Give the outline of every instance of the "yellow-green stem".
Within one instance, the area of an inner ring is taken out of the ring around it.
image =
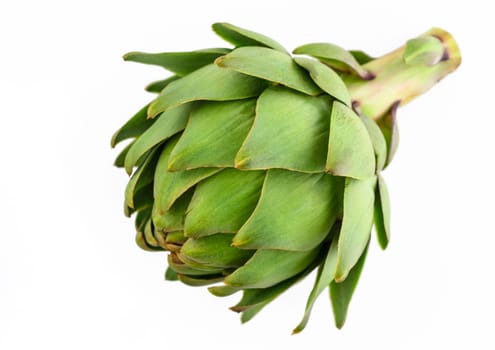
[[[458,67],[461,61],[460,51],[453,37],[447,32],[438,28],[433,28],[421,36],[432,36],[438,38],[444,46],[444,53],[441,61],[431,66],[420,64],[413,65],[405,63],[403,56],[405,49],[405,45],[390,53],[367,63],[363,66],[376,76],[371,80],[365,80],[352,76],[346,76],[344,80],[350,91],[353,102],[359,108],[360,112],[376,120],[389,110],[396,101],[400,101],[401,106],[407,103],[414,98],[430,89],[433,85]]]

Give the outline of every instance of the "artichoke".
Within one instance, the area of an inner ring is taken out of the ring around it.
[[[135,214],[136,242],[142,249],[153,251],[169,251],[166,280],[178,280],[190,286],[210,286],[208,291],[217,296],[225,296],[242,291],[242,299],[231,309],[241,313],[242,322],[250,320],[267,304],[316,269],[314,286],[308,298],[302,320],[293,332],[299,332],[305,327],[315,300],[328,287],[336,325],[342,327],[365,260],[373,223],[380,247],[387,248],[390,234],[390,205],[386,185],[381,174],[393,158],[398,142],[396,108],[427,90],[440,79],[457,68],[460,62],[459,50],[451,35],[440,29],[434,28],[398,49],[380,58],[373,58],[361,51],[347,51],[336,45],[325,43],[312,43],[295,48],[293,57],[277,42],[263,35],[226,23],[215,23],[212,29],[221,37],[232,44],[235,48],[213,48],[187,52],[146,53],[132,52],[125,55],[124,60],[160,66],[172,72],[173,76],[148,84],[147,91],[158,93],[157,97],[139,111],[113,135],[112,146],[128,138],[130,142],[117,157],[115,165],[124,168],[131,176],[125,191],[125,215]]]

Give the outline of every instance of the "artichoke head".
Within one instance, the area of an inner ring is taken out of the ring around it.
[[[329,43],[312,43],[295,48],[293,57],[277,42],[260,34],[225,23],[215,23],[212,29],[235,48],[215,48],[186,52],[149,53],[133,52],[124,55],[125,60],[162,66],[173,73],[170,77],[150,84],[146,89],[159,95],[140,110],[113,135],[112,146],[124,140],[131,140],[117,157],[115,164],[125,169],[131,176],[125,192],[125,215],[135,214],[136,242],[144,250],[169,252],[166,280],[178,280],[190,286],[209,286],[209,292],[220,297],[242,291],[242,299],[231,309],[242,314],[242,322],[248,321],[273,299],[316,269],[315,282],[307,302],[303,318],[294,331],[299,333],[305,326],[315,299],[328,287],[337,327],[344,325],[349,304],[365,260],[373,224],[381,247],[386,249],[390,235],[390,207],[387,188],[381,173],[391,161],[398,143],[396,108],[429,89],[434,83],[455,69],[460,63],[459,50],[449,34],[439,29],[433,29],[387,55],[375,59],[360,51],[349,51]]]

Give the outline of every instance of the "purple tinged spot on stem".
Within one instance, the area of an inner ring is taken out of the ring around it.
[[[450,54],[448,48],[445,43],[445,41],[441,36],[435,35],[431,35],[436,38],[441,42],[444,47],[443,55],[442,56],[439,62],[448,61],[450,58]]]
[[[352,103],[352,108],[355,113],[359,115],[361,114],[360,107],[360,102],[357,100],[353,100]]]
[[[445,47],[443,54],[443,55],[440,61],[442,62],[443,61],[448,61],[450,59],[450,55],[448,50],[449,49]]]
[[[375,79],[376,75],[370,71],[366,71],[366,74],[365,74],[361,77],[365,80],[371,80]]]
[[[402,100],[398,100],[394,102],[391,107],[391,117],[393,121],[393,123],[395,123],[397,110],[400,105],[401,101]]]

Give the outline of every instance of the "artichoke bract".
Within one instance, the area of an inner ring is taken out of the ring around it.
[[[293,57],[277,42],[263,35],[226,23],[215,23],[212,30],[235,47],[205,49],[188,52],[147,53],[133,52],[124,55],[125,60],[161,66],[174,74],[147,86],[147,90],[159,94],[115,133],[111,145],[130,139],[114,164],[124,168],[131,176],[125,191],[125,215],[135,214],[136,242],[142,249],[153,251],[169,251],[166,280],[178,280],[190,286],[209,286],[209,292],[220,297],[242,291],[242,299],[231,309],[242,314],[241,321],[248,321],[266,305],[293,285],[316,269],[315,282],[306,304],[301,321],[293,332],[299,332],[305,327],[315,300],[328,287],[337,328],[342,327],[365,260],[373,224],[379,245],[385,250],[390,239],[390,206],[387,188],[381,173],[391,161],[397,147],[398,137],[396,117],[397,108],[428,89],[460,64],[459,50],[451,35],[436,27],[381,58],[373,58],[361,51],[348,51],[336,45],[325,43],[311,43],[295,48]]]

